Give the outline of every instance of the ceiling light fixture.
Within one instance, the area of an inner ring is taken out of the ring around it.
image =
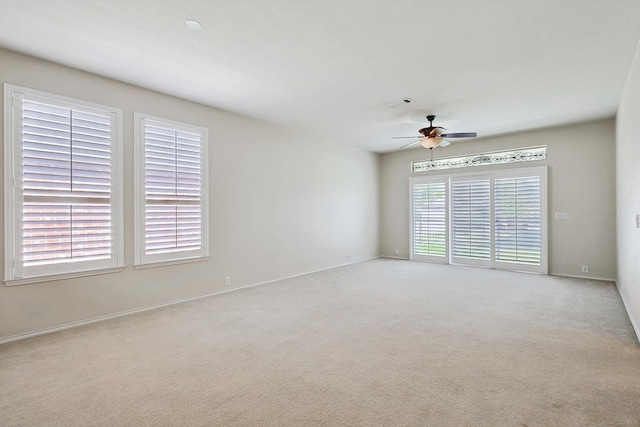
[[[202,26],[198,21],[191,19],[187,19],[185,22],[185,26],[190,29],[193,30],[199,30],[203,27]]]
[[[442,138],[438,137],[425,137],[419,141],[420,145],[421,145],[425,148],[427,148],[431,149],[439,146],[442,141]]]

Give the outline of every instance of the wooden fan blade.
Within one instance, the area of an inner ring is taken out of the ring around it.
[[[453,133],[443,134],[439,136],[445,138],[463,138],[476,137],[478,133],[474,132],[468,132],[464,133]]]

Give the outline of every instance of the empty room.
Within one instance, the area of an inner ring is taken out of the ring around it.
[[[0,426],[640,426],[640,0],[0,0],[0,57],[3,215],[2,278],[0,285]]]

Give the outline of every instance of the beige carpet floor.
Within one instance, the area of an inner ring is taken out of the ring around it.
[[[5,426],[532,426],[640,426],[640,348],[613,283],[383,259],[378,259],[124,317],[0,346],[0,425]]]

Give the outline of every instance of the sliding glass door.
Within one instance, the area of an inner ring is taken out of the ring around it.
[[[443,177],[420,177],[411,179],[411,260],[470,265],[503,269],[547,273],[546,236],[546,167],[536,168],[525,168],[481,174],[462,174]]]

